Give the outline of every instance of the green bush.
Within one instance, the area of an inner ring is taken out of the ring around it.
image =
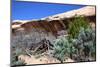
[[[54,44],[54,57],[55,57],[62,62],[63,62],[66,57],[71,57],[72,55],[73,53],[74,55],[75,49],[73,45],[69,40],[68,37],[61,37],[61,38],[56,40]]]
[[[71,38],[75,38],[77,35],[78,37],[78,35],[80,28],[81,27],[85,28],[85,29],[89,27],[89,23],[88,20],[84,19],[86,18],[82,16],[75,16],[75,18],[71,21],[73,22],[70,22],[69,26],[69,30],[68,31]]]
[[[62,62],[65,61],[63,60],[67,58],[65,57],[68,57],[76,61],[90,61],[95,60],[96,48],[95,34],[95,30],[90,29],[92,28],[88,28],[86,29],[81,27],[79,31],[78,36],[75,38],[70,38],[69,36],[65,37],[62,37],[56,40],[54,44],[54,57],[55,57]]]
[[[17,61],[12,63],[14,64],[10,65],[13,67],[21,65],[25,65],[26,63],[24,61],[20,60]]]
[[[18,59],[18,56],[22,54],[26,54],[23,50],[19,48],[15,48],[15,51],[12,52],[11,59],[11,66],[21,65],[25,65],[26,63],[25,62]]]
[[[92,60],[88,58],[93,58],[95,61],[96,49],[96,40],[95,35],[96,37],[95,32],[95,30],[90,29],[92,28],[86,28],[88,29],[81,28],[79,32],[79,34],[76,39],[73,39],[73,44],[74,46],[78,51],[76,55],[78,56],[78,55],[80,56],[76,58],[80,59],[77,61],[88,61],[86,60],[90,61]]]

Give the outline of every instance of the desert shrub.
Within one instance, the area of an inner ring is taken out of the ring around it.
[[[67,58],[65,57],[68,57],[76,61],[90,61],[95,60],[95,59],[96,50],[95,52],[96,48],[95,34],[95,30],[90,29],[92,28],[83,29],[85,28],[80,28],[78,35],[76,38],[70,38],[69,36],[65,37],[61,37],[61,38],[56,40],[54,43],[54,57],[55,57],[61,61],[61,62],[65,61],[63,60]]]
[[[79,30],[80,32],[80,27],[86,28],[85,29],[89,27],[89,23],[87,19],[85,17],[81,16],[75,16],[75,17],[72,21],[71,23],[70,21],[68,32],[71,38],[76,38],[74,37],[78,36]]]
[[[24,61],[18,59],[18,56],[22,54],[26,54],[23,50],[19,48],[15,48],[15,49],[11,54],[11,66],[21,65],[25,65],[27,63],[24,63]]]
[[[56,40],[54,44],[54,57],[55,57],[62,62],[63,62],[67,55],[67,57],[72,57],[72,53],[73,55],[75,51],[76,50],[73,45],[69,40],[68,37],[61,37],[61,38]]]
[[[81,28],[78,35],[76,39],[73,39],[73,42],[74,46],[77,50],[77,54],[76,54],[78,59],[80,59],[77,61],[88,61],[92,60],[88,58],[93,58],[95,61],[96,49],[96,40],[95,35],[96,37],[95,32],[95,30],[90,29],[92,28],[86,28],[88,29]]]
[[[26,63],[24,61],[20,60],[16,61],[15,63],[15,60],[11,66],[13,67],[21,65],[25,65]]]

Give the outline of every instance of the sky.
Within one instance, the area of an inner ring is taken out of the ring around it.
[[[51,16],[57,14],[66,12],[71,10],[78,9],[84,7],[84,5],[79,5],[65,4],[59,4],[49,3],[35,2],[28,2],[18,1],[12,0],[12,12],[11,16],[12,20],[26,20],[39,19],[49,16]]]

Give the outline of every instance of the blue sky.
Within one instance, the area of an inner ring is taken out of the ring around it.
[[[63,4],[56,4],[52,3],[51,5],[51,3],[47,3],[35,2],[23,2],[12,0],[12,20],[26,20],[39,19],[44,17],[53,15],[66,12],[67,11],[74,10],[72,9],[77,9],[83,7],[85,6],[83,5],[75,5],[65,4],[67,5]]]

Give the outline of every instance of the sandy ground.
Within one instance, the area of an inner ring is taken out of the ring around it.
[[[26,55],[20,55],[19,58],[19,60],[23,60],[26,64],[26,65],[33,64],[42,64],[55,63],[60,63],[60,61],[55,58],[48,56],[44,55],[46,56],[42,56],[38,58],[35,58],[35,56],[32,56],[30,57]],[[65,62],[73,62],[75,61],[69,58],[64,61]]]

